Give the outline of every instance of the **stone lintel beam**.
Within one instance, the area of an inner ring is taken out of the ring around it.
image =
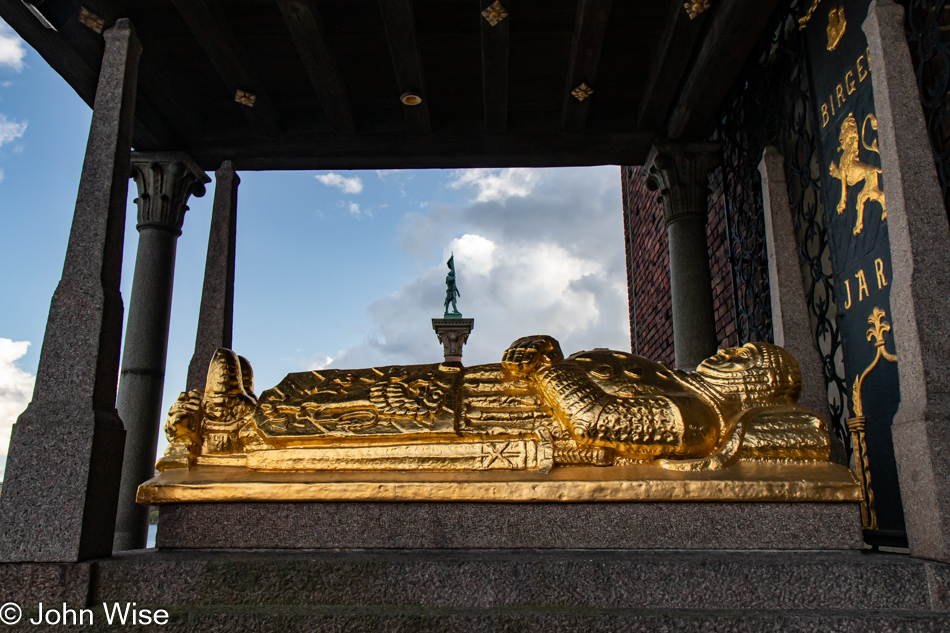
[[[180,236],[187,205],[187,201],[190,196],[201,197],[205,194],[205,184],[211,180],[200,167],[184,152],[133,152],[132,157],[132,177],[136,183],[139,194],[135,201],[138,208],[137,229],[141,232],[142,228],[151,227],[174,232]]]
[[[129,20],[121,19],[104,33],[105,44],[87,145],[62,276],[51,301],[32,401],[13,427],[0,510],[0,562],[77,562],[111,555],[125,432],[115,407],[123,315],[120,282],[139,58],[143,49]]]
[[[648,189],[659,192],[669,237],[671,286],[675,365],[677,369],[692,370],[703,360],[716,353],[718,345],[716,333],[709,260],[706,235],[706,224],[708,213],[708,183],[709,171],[718,165],[721,159],[721,144],[712,142],[693,142],[658,140],[652,148],[645,165]]]
[[[947,318],[950,313],[950,227],[936,171],[916,79],[904,31],[904,8],[890,0],[872,0],[863,28],[867,37],[883,174],[887,199],[887,219],[893,270],[890,303],[900,388],[900,404],[891,427],[911,556],[950,562],[950,371],[950,332]]]

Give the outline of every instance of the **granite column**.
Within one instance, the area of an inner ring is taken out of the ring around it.
[[[220,347],[232,349],[233,302],[234,292],[237,196],[240,179],[235,172],[231,161],[224,161],[215,174],[215,190],[195,348],[188,370],[186,391],[204,388],[209,365],[214,352]]]
[[[122,361],[117,407],[127,432],[114,545],[115,550],[141,549],[146,545],[148,508],[135,503],[136,490],[140,484],[153,476],[158,435],[162,417],[162,403],[177,240],[180,235],[189,196],[202,196],[209,178],[186,154],[175,152],[136,152],[132,157],[132,174],[139,191],[137,200],[139,240]]]
[[[656,141],[644,166],[648,176],[647,185],[651,190],[659,191],[663,206],[664,218],[669,237],[672,308],[675,366],[680,369],[692,370],[703,360],[716,353],[718,346],[716,334],[706,229],[708,210],[708,173],[721,161],[721,148],[718,143],[670,141]]]
[[[810,319],[805,287],[798,251],[785,173],[785,159],[774,146],[766,146],[759,167],[762,183],[766,243],[769,267],[769,282],[774,342],[789,351],[798,362],[802,380],[802,391],[798,403],[827,419],[829,415],[828,396],[821,355]],[[831,448],[831,461],[847,466],[847,452],[833,430],[830,434]]]
[[[867,36],[887,208],[887,219],[894,277],[891,288],[892,329],[898,362],[901,401],[893,422],[892,433],[909,544],[912,556],[950,562],[950,332],[950,230],[920,101],[920,97],[904,31],[904,8],[890,0],[873,0],[863,27]]]
[[[826,418],[829,412],[827,393],[821,361],[809,317],[784,169],[784,158],[774,146],[766,146],[759,166],[762,182],[766,243],[769,267],[769,285],[771,300],[774,343],[783,347],[795,357],[800,367],[803,385],[799,403]]]
[[[13,428],[0,511],[0,561],[77,562],[111,554],[125,432],[115,408],[123,312],[120,283],[138,64],[142,48],[129,20],[121,19],[104,33],[105,47],[83,167],[62,277],[52,298],[32,400]]]

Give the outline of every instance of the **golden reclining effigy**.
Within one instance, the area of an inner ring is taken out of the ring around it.
[[[796,361],[783,348],[762,342],[722,350],[691,372],[678,371],[629,353],[598,349],[564,357],[556,340],[546,335],[517,339],[504,353],[501,363],[466,367],[444,364],[313,371],[292,374],[255,398],[250,364],[230,350],[218,349],[211,363],[205,389],[182,394],[169,413],[165,431],[171,444],[157,465],[164,475],[142,487],[139,500],[153,502],[191,499],[214,500],[213,483],[231,486],[225,498],[298,498],[277,485],[353,481],[381,483],[447,480],[419,473],[452,472],[464,474],[454,482],[530,482],[536,492],[544,481],[628,481],[646,478],[676,482],[663,494],[691,498],[689,491],[703,489],[698,498],[715,498],[717,485],[725,498],[739,494],[719,484],[729,479],[765,479],[790,485],[758,485],[759,495],[787,495],[794,480],[832,481],[833,499],[855,499],[854,482],[847,469],[829,463],[829,434],[823,419],[797,404],[802,382]],[[484,477],[487,471],[536,471],[533,476]],[[358,498],[388,498],[385,484],[373,495],[364,491]],[[613,475],[591,474],[596,466]],[[734,473],[724,478],[715,474],[726,469]],[[685,481],[708,482],[691,488]],[[326,472],[342,474],[328,480]],[[181,493],[191,484],[191,496]]]

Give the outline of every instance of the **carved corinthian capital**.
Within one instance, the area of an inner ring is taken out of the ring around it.
[[[180,236],[185,212],[188,210],[187,203],[189,196],[202,197],[205,193],[205,184],[211,180],[190,157],[182,152],[133,152],[131,162],[132,177],[135,181],[138,189],[138,197],[135,201],[138,208],[137,229],[152,227],[171,231]]]
[[[686,217],[706,216],[708,207],[708,172],[721,163],[721,144],[716,142],[657,141],[651,150],[644,167],[648,175],[647,186],[650,190],[659,192],[663,206],[665,222],[667,226]]]

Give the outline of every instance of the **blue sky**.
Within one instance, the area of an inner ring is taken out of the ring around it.
[[[446,259],[454,251],[461,295],[459,310],[477,321],[463,356],[466,365],[497,361],[508,342],[526,334],[545,333],[559,338],[566,353],[598,346],[629,350],[619,167],[601,168],[315,172],[240,172],[233,347],[252,362],[258,392],[277,383],[286,373],[316,368],[438,362],[442,352],[428,319],[441,315]],[[69,86],[26,44],[0,21],[0,271],[0,477],[2,481],[10,427],[30,399],[50,299],[61,274],[91,113]],[[194,343],[214,183],[203,198],[192,199],[179,242],[165,390],[165,410],[183,388]],[[130,183],[122,288],[127,313],[137,238],[134,207],[135,185]]]

